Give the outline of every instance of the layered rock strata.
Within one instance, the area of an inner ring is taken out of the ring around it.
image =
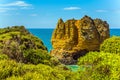
[[[78,20],[73,19],[69,20],[68,19],[65,23],[62,19],[59,19],[55,30],[53,32],[51,40],[53,48],[53,50],[51,50],[51,55],[58,58],[62,63],[67,64],[71,64],[76,63],[77,59],[81,56],[85,54],[90,51],[99,51],[100,44],[106,39],[109,38],[110,34],[109,33],[109,26],[107,22],[105,21],[100,20],[102,19],[93,19],[88,16],[84,16],[82,19]]]

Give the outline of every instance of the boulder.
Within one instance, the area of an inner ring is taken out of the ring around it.
[[[52,45],[53,49],[50,54],[53,56],[58,58],[62,63],[67,64],[72,64],[76,63],[78,58],[81,56],[85,55],[87,52],[92,51],[99,51],[100,44],[106,39],[109,38],[110,34],[109,33],[109,26],[107,22],[105,21],[100,20],[102,19],[93,19],[90,17],[85,15],[82,19],[78,20],[72,19],[68,20],[65,22],[61,19],[59,19],[56,27],[54,31],[53,32],[51,40]]]

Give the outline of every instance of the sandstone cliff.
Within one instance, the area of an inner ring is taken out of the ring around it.
[[[87,16],[84,16],[82,19],[78,20],[73,19],[69,20],[68,19],[65,23],[62,19],[59,19],[57,24],[56,28],[53,33],[52,36],[51,43],[52,41],[53,50],[51,51],[51,55],[56,57],[63,63],[68,64],[72,64],[76,62],[79,57],[83,55],[89,51],[98,51],[101,43],[107,38],[109,38],[110,34],[109,36],[109,26],[106,21],[102,21],[101,19],[93,19]]]

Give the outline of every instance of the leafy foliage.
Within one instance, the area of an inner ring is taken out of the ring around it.
[[[115,37],[112,37],[108,39],[106,39],[100,47],[100,51],[102,52],[90,52],[86,55],[83,57],[79,58],[78,65],[83,67],[84,69],[83,71],[79,71],[80,77],[83,80],[120,80],[120,63],[119,65],[120,59],[120,37],[119,37],[113,36]],[[112,53],[114,54],[111,54]]]
[[[120,74],[119,76],[120,72],[120,63],[119,65],[120,60],[120,56],[117,54],[113,54],[101,52],[91,52],[89,53],[85,56],[79,59],[78,65],[84,67],[84,70],[82,71],[80,71],[81,79],[86,80],[90,79],[91,80],[119,80],[120,78]]]
[[[17,63],[15,61],[11,60],[0,60],[0,79],[13,80],[72,80],[77,79],[77,76],[75,75],[76,74],[68,70],[63,70],[63,68],[58,68],[60,67],[56,68],[58,67],[54,68],[46,65],[41,64],[35,65],[31,64]]]
[[[1,54],[0,52],[0,60],[8,59],[8,56],[4,54]]]
[[[115,36],[111,38],[105,40],[101,46],[100,49],[101,52],[90,52],[86,55],[83,57],[79,58],[78,65],[83,67],[84,69],[83,71],[79,71],[80,77],[83,80],[120,80],[120,63],[119,65],[120,59],[120,54],[119,56],[120,50],[120,37],[115,37]],[[112,53],[114,54],[111,54]]]
[[[9,57],[10,58],[15,60],[19,62],[30,63],[36,64],[40,63],[44,63],[45,60],[50,60],[51,57],[50,56],[48,53],[47,49],[44,45],[42,41],[38,38],[34,36],[23,27],[25,26],[12,26],[14,27],[9,27],[1,29],[0,30],[0,52],[8,55]]]
[[[33,64],[44,63],[45,60],[50,60],[51,57],[50,57],[48,53],[40,49],[36,50],[32,49],[28,49],[30,50],[25,50],[23,54],[23,55],[25,58],[27,62],[32,62]]]
[[[103,42],[103,43],[100,48],[100,51],[112,53],[114,53],[118,54],[116,53],[120,54],[120,37],[114,36],[110,38],[109,38]]]

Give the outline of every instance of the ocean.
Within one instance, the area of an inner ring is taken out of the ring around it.
[[[41,39],[46,47],[48,48],[48,50],[49,52],[52,48],[51,42],[50,42],[52,34],[52,33],[54,29],[28,29],[31,33]],[[110,29],[110,36],[120,36],[120,29]]]

